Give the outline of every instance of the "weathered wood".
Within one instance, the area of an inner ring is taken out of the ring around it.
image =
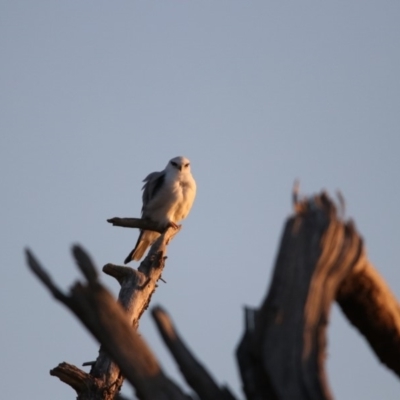
[[[107,264],[102,268],[105,273],[117,279],[121,286],[119,297],[119,302],[125,309],[133,329],[137,328],[139,319],[148,306],[149,302],[163,271],[167,244],[180,230],[169,227],[157,240],[152,246],[147,256],[136,270],[132,268]],[[92,363],[91,370],[89,375],[74,366],[67,363],[63,363],[51,370],[51,374],[71,386],[76,390],[77,388],[76,382],[80,382],[85,375],[85,385],[78,386],[82,391],[78,393],[78,400],[96,399],[100,400],[113,399],[120,389],[124,379],[119,367],[110,357],[108,353],[104,348],[100,347],[98,359]],[[73,251],[77,264],[89,282],[97,280],[97,273],[90,258],[75,245]],[[50,278],[44,270],[36,269],[36,273],[42,281],[52,292],[57,299],[67,303],[69,301],[53,284]],[[31,267],[35,263],[35,259],[30,259]],[[87,376],[91,377],[91,382]]]
[[[74,366],[67,363],[61,363],[50,371],[50,375],[58,377],[62,381],[70,386],[76,391],[78,395],[86,390],[88,386],[92,385],[92,377],[87,373]]]
[[[360,262],[346,278],[343,282],[338,291],[336,299],[342,310],[349,320],[360,332],[366,339],[382,363],[392,370],[400,378],[400,306],[388,285],[368,260],[364,252],[360,258]]]
[[[148,306],[152,296],[157,286],[157,282],[161,277],[164,267],[165,256],[167,243],[177,234],[178,230],[170,227],[154,244],[151,248],[148,255],[143,261],[137,270],[127,267],[108,264],[103,267],[103,272],[113,277],[120,283],[121,287],[118,300],[125,310],[132,326],[136,330],[141,316]],[[101,380],[101,385],[105,387],[112,387],[118,392],[122,385],[124,377],[121,376],[119,366],[111,360],[108,353],[101,347],[99,351],[99,355],[90,372],[93,377],[97,378],[96,381]]]
[[[270,399],[323,400],[332,398],[327,382],[324,367],[327,322],[331,303],[335,298],[338,287],[349,272],[356,266],[361,253],[362,243],[350,222],[346,224],[337,217],[336,208],[326,195],[322,195],[296,204],[296,215],[287,221],[281,242],[268,295],[258,310],[246,310],[246,331],[238,348],[237,354],[245,392],[248,399]]]
[[[179,367],[182,374],[187,382],[197,394],[201,400],[236,400],[227,387],[219,387],[213,378],[202,364],[196,358],[191,352],[181,338],[168,314],[159,306],[152,309],[152,315],[156,323],[158,329],[166,345],[170,351]]]
[[[94,271],[90,271],[90,265],[85,263],[86,277],[91,277],[87,284],[79,282],[73,285],[68,295],[57,296],[57,299],[67,306],[74,313],[101,344],[107,352],[119,366],[122,374],[135,386],[139,399],[144,400],[187,400],[192,398],[186,395],[165,375],[154,356],[145,342],[132,328],[131,321],[122,307],[104,287],[96,280],[92,278],[98,274]],[[57,287],[29,250],[27,254],[28,264],[32,270],[42,281],[51,292],[62,293]],[[115,392],[104,395],[104,399],[114,399],[117,393]],[[85,254],[84,250],[80,249],[73,254]],[[74,384],[74,389],[80,389],[80,384]],[[70,375],[65,381],[73,379]],[[48,279],[41,279],[44,275]],[[103,386],[103,390],[110,389]]]

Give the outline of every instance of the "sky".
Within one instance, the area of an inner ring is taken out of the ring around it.
[[[170,244],[164,278],[151,302],[167,308],[183,338],[220,384],[226,384],[243,400],[234,352],[244,330],[243,307],[258,307],[266,294],[285,218],[291,215],[291,189],[296,178],[300,180],[302,194],[310,195],[324,189],[333,195],[340,189],[346,200],[346,216],[353,218],[366,243],[368,256],[399,298],[400,292],[397,245],[400,241],[399,187],[400,155],[400,2],[391,1],[321,2],[226,1],[36,1],[2,0],[0,7],[0,101],[1,251],[0,312],[1,317],[0,368],[3,398],[61,400],[76,398],[72,389],[48,373],[63,360],[77,366],[97,358],[98,344],[68,310],[54,300],[27,268],[22,250],[28,245],[64,291],[81,277],[70,255],[71,244],[78,243],[88,250],[99,268],[108,263],[121,264],[137,240],[137,231],[109,226],[107,217],[140,217],[142,181],[149,172],[162,170],[170,159],[181,154],[190,158],[198,189],[196,201],[178,236]],[[328,333],[327,367],[330,386],[336,399],[399,399],[400,385],[394,374],[381,364],[361,335],[349,324],[337,306],[333,305]],[[183,385],[177,369],[159,337],[148,312],[141,319],[140,329],[168,375]],[[118,283],[103,275],[102,282],[117,296]],[[122,393],[132,395],[132,388],[126,383]]]

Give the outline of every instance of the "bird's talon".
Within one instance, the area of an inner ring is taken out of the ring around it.
[[[178,229],[179,227],[179,225],[171,221],[168,223],[168,227],[173,227],[171,228]]]

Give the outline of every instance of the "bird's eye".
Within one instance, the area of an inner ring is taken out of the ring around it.
[[[177,163],[173,161],[171,161],[171,164],[176,167],[177,167]]]
[[[189,167],[190,163],[187,163],[183,166],[185,166],[185,168]]]

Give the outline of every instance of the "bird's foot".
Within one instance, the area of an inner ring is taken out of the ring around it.
[[[167,227],[171,227],[175,229],[179,229],[180,225],[177,224],[171,221],[169,221],[167,225]]]

